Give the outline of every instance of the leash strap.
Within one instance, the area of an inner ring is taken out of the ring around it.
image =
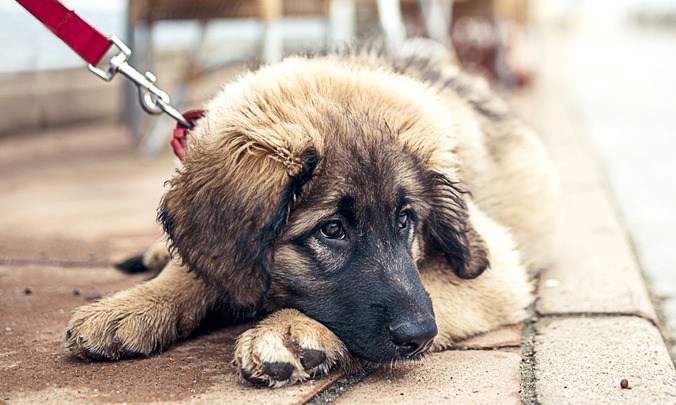
[[[144,111],[150,114],[158,114],[165,113],[189,130],[195,124],[185,119],[181,113],[171,106],[169,95],[155,85],[156,77],[150,72],[141,73],[127,62],[131,55],[131,51],[119,38],[112,36],[108,38],[81,18],[73,11],[67,8],[57,0],[15,0],[32,14],[70,47],[89,64],[88,69],[104,80],[109,82],[118,73],[122,74],[133,82],[139,90],[139,100]],[[107,69],[103,70],[96,67],[107,52],[114,45],[120,52],[109,60]]]
[[[101,60],[111,46],[111,41],[104,35],[86,22],[76,13],[55,0],[15,0],[45,25],[83,59],[93,65],[97,65]]]

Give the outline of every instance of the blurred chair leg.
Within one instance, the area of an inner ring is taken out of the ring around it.
[[[452,20],[452,10],[453,0],[419,0],[420,7],[425,21],[426,27],[429,37],[445,45],[450,45],[450,23]]]
[[[134,24],[128,24],[127,29],[127,45],[132,49],[132,53],[130,63],[137,68],[140,72],[151,71],[154,64],[154,56],[152,40],[152,26],[145,22],[138,22]],[[141,141],[145,132],[147,120],[143,111],[139,103],[138,89],[131,81],[125,80],[124,91],[124,120],[131,132],[134,140],[137,144]]]
[[[404,42],[407,36],[400,5],[399,0],[377,0],[378,13],[380,22],[384,32],[386,40],[389,46],[396,46]]]
[[[283,40],[281,31],[279,28],[279,21],[269,21],[265,23],[263,38],[262,59],[264,63],[269,64],[279,61],[282,59],[284,53],[283,46]]]
[[[284,51],[284,44],[281,31],[279,24],[282,14],[282,0],[258,0],[259,10],[264,22],[264,30],[262,42],[262,58],[264,62],[270,64],[278,61],[282,59]]]
[[[337,44],[348,43],[352,42],[354,40],[356,31],[355,23],[356,11],[354,0],[331,0],[329,3],[329,33],[328,37],[331,43]]]

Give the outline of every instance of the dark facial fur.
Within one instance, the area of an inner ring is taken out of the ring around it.
[[[458,231],[458,240],[436,223],[442,214],[434,212],[441,188],[439,175],[427,172],[415,158],[388,141],[372,143],[357,141],[337,148],[321,162],[320,172],[309,185],[291,217],[288,230],[278,242],[269,305],[276,307],[294,307],[324,324],[341,338],[351,352],[369,361],[386,362],[400,358],[419,357],[436,333],[432,303],[421,282],[416,263],[416,257],[431,229],[448,240],[430,240],[433,249],[439,249],[442,244],[452,244],[449,256],[458,272],[463,272],[465,268],[461,261],[470,255],[463,246],[467,244],[466,225],[461,224],[461,194],[449,183],[443,183],[444,193],[454,193],[457,205],[443,220],[455,222],[444,227]],[[409,351],[403,350],[392,330],[398,325],[422,325],[422,347],[411,356]]]

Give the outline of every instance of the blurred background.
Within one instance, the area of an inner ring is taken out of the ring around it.
[[[251,68],[279,60],[285,54],[333,44],[379,38],[395,45],[412,36],[431,36],[455,51],[461,64],[488,79],[537,130],[569,126],[585,133],[629,232],[642,267],[673,337],[676,331],[676,144],[676,0],[281,0],[109,0],[104,2],[62,1],[103,32],[120,37],[133,50],[133,65],[156,73],[159,86],[170,94],[179,111],[198,106],[219,88],[220,84]],[[135,89],[120,77],[107,84],[88,72],[80,59],[14,1],[0,2],[0,151],[0,262],[29,261],[36,254],[46,260],[66,262],[81,260],[111,262],[160,234],[153,220],[163,181],[171,176],[175,164],[166,146],[174,123],[167,117],[146,117],[140,110]],[[542,114],[541,95],[559,101],[566,114]]]

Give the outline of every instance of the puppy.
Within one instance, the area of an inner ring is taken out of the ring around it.
[[[168,236],[171,260],[162,246],[148,256],[156,262],[168,264],[157,278],[76,310],[66,332],[66,346],[82,358],[115,359],[158,352],[193,332],[207,313],[217,309],[262,320],[239,337],[233,359],[244,379],[274,387],[296,383],[349,363],[354,356],[377,364],[419,359],[429,350],[441,350],[461,339],[522,320],[533,297],[528,273],[548,264],[558,215],[558,182],[552,166],[538,138],[510,113],[505,104],[490,92],[485,82],[461,72],[443,46],[415,39],[396,50],[370,48],[291,58],[248,74],[229,84],[207,105],[208,113],[191,134],[187,154],[160,206],[158,216]]]

